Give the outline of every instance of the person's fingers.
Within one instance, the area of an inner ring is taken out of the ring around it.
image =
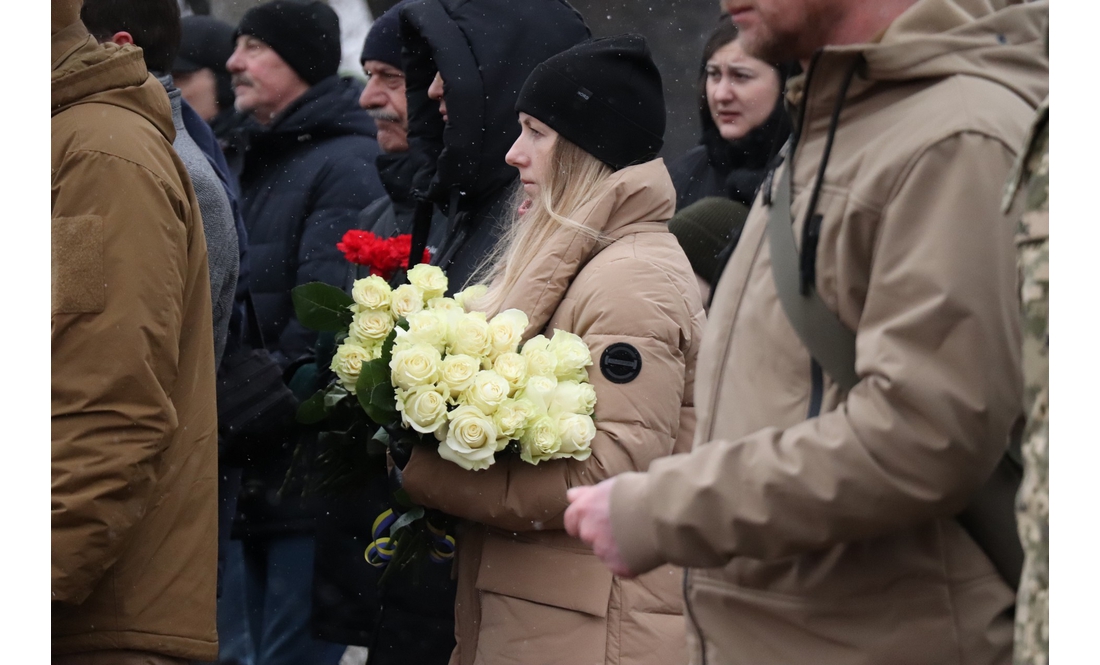
[[[572,503],[566,510],[564,516],[564,523],[567,533],[574,537],[579,537],[579,532],[578,528],[582,513],[581,506]]]
[[[574,487],[567,490],[567,500],[572,503],[584,496],[587,487]]]

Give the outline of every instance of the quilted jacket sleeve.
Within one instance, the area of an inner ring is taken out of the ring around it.
[[[125,159],[93,150],[66,154],[54,176],[52,216],[51,369],[51,526],[52,600],[80,604],[125,547],[132,528],[148,510],[150,497],[159,477],[158,457],[179,424],[171,399],[178,372],[179,342],[188,257],[187,219],[199,220],[179,191],[143,167]],[[88,183],[126,183],[116,191],[89,191]]]
[[[597,366],[589,367],[589,375],[597,394],[595,418],[597,433],[591,445],[593,453],[586,461],[556,460],[533,466],[514,456],[502,456],[486,471],[467,471],[440,457],[434,449],[418,448],[403,471],[403,486],[417,503],[463,518],[514,531],[563,528],[562,516],[567,505],[566,490],[573,486],[590,485],[623,472],[646,470],[654,459],[671,453],[676,438],[685,388],[685,352],[691,341],[691,322],[684,295],[655,263],[630,255],[586,267],[571,287],[576,299],[567,298],[560,307],[573,307],[574,330],[589,346]],[[619,341],[635,347],[643,358],[640,376],[627,383],[613,383],[603,376],[597,364],[604,349]]]

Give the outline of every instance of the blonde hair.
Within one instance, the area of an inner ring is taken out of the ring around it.
[[[523,267],[534,259],[557,228],[562,225],[595,239],[600,239],[601,233],[571,218],[581,207],[595,196],[604,180],[613,173],[613,169],[559,134],[550,154],[551,167],[547,175],[547,182],[539,188],[539,194],[524,214],[519,213],[520,207],[527,198],[522,186],[518,184],[511,205],[513,217],[504,235],[474,273],[471,283],[483,283],[489,285],[489,292],[472,304],[475,309],[495,313],[503,303],[507,295],[516,285]]]

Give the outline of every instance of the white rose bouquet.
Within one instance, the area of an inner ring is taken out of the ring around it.
[[[593,360],[586,344],[575,334],[556,329],[550,338],[540,335],[522,342],[529,318],[521,310],[506,310],[489,319],[485,313],[467,309],[486,289],[476,285],[450,298],[444,296],[449,284],[442,269],[421,263],[407,272],[409,283],[393,288],[378,275],[355,281],[350,297],[339,289],[318,283],[297,287],[293,294],[299,321],[308,327],[336,334],[336,348],[329,367],[337,378],[327,387],[302,404],[298,418],[303,423],[335,422],[343,441],[365,443],[375,461],[389,447],[431,444],[441,457],[471,471],[484,470],[509,451],[530,465],[565,458],[587,460],[596,431],[593,416],[597,396],[586,373]],[[367,558],[378,566],[401,556],[396,533],[416,524],[424,509],[405,505],[408,509],[396,519],[380,519],[378,531]],[[431,556],[445,559],[454,542],[441,529],[426,524],[419,534],[421,546],[435,542]]]

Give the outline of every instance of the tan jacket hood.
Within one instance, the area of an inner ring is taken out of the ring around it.
[[[83,0],[51,0],[51,35],[54,35],[71,25],[80,21],[80,11]],[[54,59],[56,61],[56,53]]]
[[[556,310],[574,278],[595,254],[610,241],[632,233],[653,230],[664,230],[664,224],[674,213],[675,189],[662,159],[620,169],[607,178],[600,193],[578,210],[575,219],[586,227],[601,234],[602,238],[596,238],[577,230],[563,226],[552,237],[538,259],[527,266],[516,286],[502,305],[501,310],[516,308],[527,312],[530,322],[524,339],[540,333]]]
[[[52,69],[51,74],[51,115],[56,115],[76,105],[88,103],[101,103],[117,106],[143,116],[171,143],[175,137],[170,104],[163,87],[147,71],[140,47],[98,44],[79,20],[51,34]],[[120,89],[135,87],[139,90],[127,90],[127,94],[116,94]]]
[[[893,22],[877,41],[847,46],[826,47],[821,54],[824,58],[860,54],[865,64],[847,96],[858,96],[876,83],[933,79],[953,75],[967,75],[985,79],[1007,87],[1034,108],[1045,98],[1048,85],[1048,62],[1045,54],[1044,41],[1049,3],[1045,0],[1027,3],[1001,0],[919,0]],[[789,99],[798,107],[806,76],[799,76],[789,83]],[[815,86],[815,95],[831,97],[836,93],[836,85]],[[827,102],[810,112],[813,116],[828,115],[832,105]]]
[[[962,74],[985,78],[1005,86],[1035,106],[1045,97],[1048,77],[1047,58],[1034,58],[1036,53],[1041,53],[1048,7],[1048,1],[1024,3],[991,2],[987,0],[921,0],[890,25],[880,43],[869,46],[864,52],[868,65],[868,74],[872,79],[891,80],[899,76],[907,79]]]

